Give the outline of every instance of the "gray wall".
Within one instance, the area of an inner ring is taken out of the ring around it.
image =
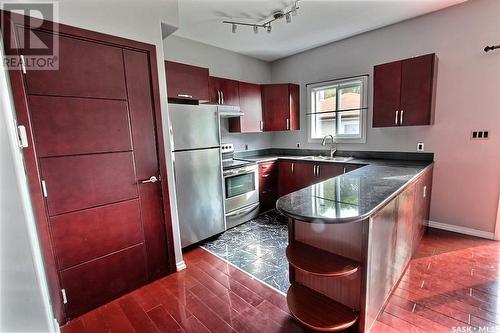
[[[0,76],[0,143],[0,216],[0,332],[51,332],[52,317],[42,263],[40,250],[37,242],[34,219],[29,207],[28,191],[24,175],[20,151],[15,145],[14,119],[5,72],[1,69]],[[3,60],[3,51],[0,55]]]
[[[431,126],[371,129],[371,109],[369,110],[367,140],[366,144],[340,144],[339,149],[361,150],[415,151],[417,141],[424,141],[426,150],[435,153],[434,186],[432,196],[431,220],[490,233],[494,232],[500,188],[500,101],[500,57],[498,52],[483,53],[483,46],[498,43],[500,35],[499,16],[500,0],[474,0],[414,19],[324,46],[277,61],[272,64],[272,78],[274,82],[292,82],[301,84],[301,130],[296,132],[275,133],[272,144],[276,147],[294,147],[296,141],[301,142],[302,146],[314,148],[319,146],[307,142],[306,117],[306,83],[366,73],[370,73],[370,88],[374,65],[417,55],[435,52],[439,58],[435,124]],[[484,141],[472,141],[469,134],[472,129],[490,129],[491,139]],[[368,105],[372,106],[371,89]]]
[[[230,51],[173,35],[164,40],[164,49],[165,59],[203,67],[208,67],[212,76],[227,78],[254,83],[271,83],[271,65],[266,62]],[[236,134],[228,132],[228,127],[227,120],[222,120],[222,139],[224,143],[233,143],[238,151],[245,149],[245,144],[248,144],[249,150],[265,148],[271,148],[273,133],[245,134]]]

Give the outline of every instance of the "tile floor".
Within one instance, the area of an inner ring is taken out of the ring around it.
[[[288,270],[288,263],[285,255],[285,251],[288,243],[288,235],[287,218],[276,211],[276,209],[259,216],[255,219],[233,228],[202,245],[202,247],[223,259],[238,267],[281,292],[285,294],[289,287]]]

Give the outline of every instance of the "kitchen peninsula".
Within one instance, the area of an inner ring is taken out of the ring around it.
[[[290,266],[290,288],[287,295],[288,305],[292,314],[301,322],[311,328],[324,331],[334,331],[344,329],[357,324],[360,332],[368,332],[403,273],[425,230],[424,221],[428,219],[433,165],[432,161],[364,160],[354,159],[348,163],[359,163],[365,166],[281,197],[277,203],[277,209],[289,218],[289,241],[287,256]]]

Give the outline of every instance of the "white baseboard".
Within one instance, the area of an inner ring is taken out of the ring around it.
[[[180,271],[186,269],[187,266],[186,265],[184,261],[181,261],[176,263],[176,267],[177,271]]]
[[[429,220],[427,224],[430,227],[442,230],[444,230],[458,233],[487,239],[494,239],[494,233],[490,232],[487,232],[470,228],[460,226],[452,225],[434,221]]]

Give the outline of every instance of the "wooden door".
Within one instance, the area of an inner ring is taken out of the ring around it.
[[[309,186],[317,182],[317,178],[314,173],[315,164],[310,162],[296,162],[295,165],[294,175],[295,181],[293,191],[296,191]]]
[[[279,131],[288,130],[290,127],[290,105],[289,84],[271,84],[269,85],[262,85],[262,100],[264,131]]]
[[[266,211],[274,208],[276,203],[278,190],[277,186],[278,182],[278,162],[274,161],[269,162],[261,163],[259,165],[259,191],[260,211]]]
[[[317,164],[317,172],[318,174],[316,178],[318,179],[316,182],[322,181],[335,177],[344,173],[344,166],[339,164],[325,163],[319,163],[321,164]]]
[[[245,114],[241,117],[229,118],[229,132],[250,133],[260,132],[263,130],[262,107],[261,85],[243,82],[239,82],[239,102],[241,110]]]
[[[61,26],[62,31],[76,35],[71,37],[62,33],[59,37],[59,71],[30,70],[23,76],[18,76],[18,72],[10,72],[19,120],[29,129],[32,148],[25,151],[27,166],[41,240],[45,256],[51,254],[54,258],[44,258],[46,263],[55,262],[58,284],[49,276],[54,304],[59,304],[63,294],[52,286],[57,285],[64,290],[67,301],[65,308],[66,319],[56,310],[60,324],[172,271],[172,252],[167,254],[167,237],[165,225],[170,212],[163,209],[168,206],[168,193],[162,192],[162,182],[142,182],[153,176],[159,178],[161,172],[165,183],[164,166],[160,166],[159,155],[163,148],[161,140],[156,133],[158,129],[158,93],[154,47],[130,41],[126,48],[117,46],[123,39],[109,45],[110,37],[69,27]],[[16,32],[17,39],[26,32],[20,24]],[[36,196],[37,186],[43,189],[43,198]],[[40,38],[50,38],[50,32],[40,32]],[[80,33],[86,36],[85,40],[78,37]],[[39,214],[42,208],[45,214]]]
[[[400,125],[404,126],[427,125],[431,124],[431,119],[433,103],[433,93],[435,54],[431,54],[423,56],[407,59],[402,62],[401,103],[400,112],[404,112],[402,116],[400,114]]]
[[[282,160],[278,162],[278,193],[280,197],[290,193],[294,191],[296,180],[294,172],[295,170],[295,162],[288,160]]]
[[[187,99],[203,101],[209,101],[209,69],[170,61],[165,61],[165,68],[166,72],[168,97],[176,99]]]
[[[376,66],[374,66],[374,80],[373,123],[373,127],[384,127],[399,126],[399,115],[401,96],[401,83],[402,61],[397,61]]]
[[[214,77],[211,76],[209,79],[210,102],[216,104],[232,106],[240,106],[239,87],[238,81],[224,78]]]

